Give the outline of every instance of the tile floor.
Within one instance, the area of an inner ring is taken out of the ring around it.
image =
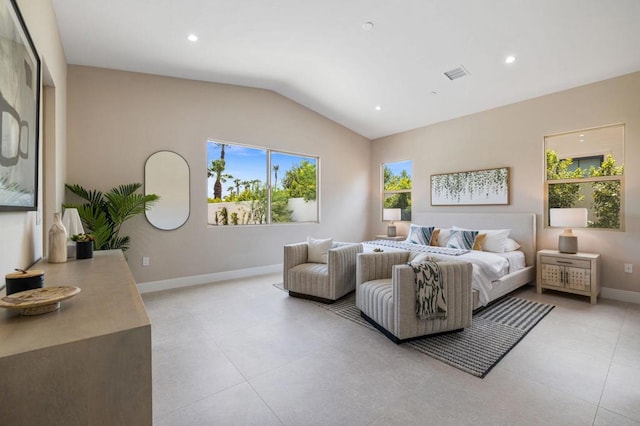
[[[379,333],[355,324],[305,300],[295,299],[272,286],[281,276],[274,274],[252,278],[142,295],[152,322],[153,354],[154,425],[449,425],[640,425],[640,306],[601,299],[598,305],[590,305],[586,298],[553,292],[537,295],[533,286],[517,291],[518,296],[554,304],[556,308],[523,339],[484,379],[479,379],[401,345],[395,345]]]

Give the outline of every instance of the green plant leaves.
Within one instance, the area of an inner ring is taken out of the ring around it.
[[[121,249],[125,252],[130,246],[130,237],[119,235],[121,225],[126,221],[150,208],[153,203],[160,198],[155,194],[144,195],[136,192],[142,187],[142,183],[132,183],[118,186],[105,193],[95,190],[88,190],[77,184],[66,184],[65,186],[69,191],[87,202],[63,204],[64,208],[76,208],[85,226],[95,237],[95,250]]]

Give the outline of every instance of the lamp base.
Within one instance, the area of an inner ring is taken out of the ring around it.
[[[577,236],[566,236],[560,235],[558,242],[558,251],[561,253],[576,254],[578,251],[578,245]]]
[[[388,226],[387,231],[387,236],[390,237],[394,237],[397,235],[396,226]]]
[[[67,249],[67,257],[68,259],[72,259],[76,258],[76,243],[73,241],[69,241],[68,239],[66,247]]]

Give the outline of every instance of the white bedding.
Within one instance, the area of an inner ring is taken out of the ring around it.
[[[408,250],[413,251],[428,252],[433,257],[445,260],[458,260],[472,263],[473,267],[473,271],[472,288],[479,292],[479,300],[481,306],[485,306],[491,300],[489,294],[493,287],[492,282],[523,268],[525,264],[524,253],[517,251],[505,253],[498,253],[470,250],[466,252],[448,249],[444,250],[440,247],[434,247],[408,243],[404,242],[400,243],[386,240],[376,240],[363,243],[364,252],[372,252],[376,247],[386,251],[404,251]],[[454,253],[465,253],[456,255],[446,253],[447,251]]]
[[[518,250],[502,253],[493,253],[499,256],[502,256],[506,257],[509,263],[509,274],[525,268],[526,264],[525,260],[525,256],[523,252]]]

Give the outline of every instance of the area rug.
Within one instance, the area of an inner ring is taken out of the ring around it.
[[[461,331],[426,337],[402,344],[425,354],[477,377],[484,378],[499,361],[514,347],[553,309],[553,305],[546,304],[515,297],[506,297],[473,315],[472,326]],[[332,304],[314,303],[340,316],[377,332],[379,332],[360,316],[360,312],[355,305],[355,296],[352,294]]]

